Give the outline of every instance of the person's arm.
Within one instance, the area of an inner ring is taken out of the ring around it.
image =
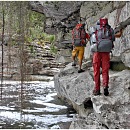
[[[89,40],[90,40],[90,36],[87,32],[86,34],[86,38]]]

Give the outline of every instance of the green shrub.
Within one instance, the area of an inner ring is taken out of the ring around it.
[[[51,44],[50,48],[50,52],[54,54],[56,54],[58,50],[57,49],[54,45],[55,44]]]

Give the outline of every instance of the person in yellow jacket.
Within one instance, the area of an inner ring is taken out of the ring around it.
[[[86,39],[88,39],[89,41],[90,37],[88,33],[86,33],[85,28],[85,24],[79,23],[78,23],[72,31],[72,43],[73,47],[72,54],[72,59],[73,61],[72,66],[76,66],[76,62],[75,59],[77,55],[78,59],[79,65],[78,73],[84,72],[86,70],[81,69],[82,65],[82,61],[84,56],[84,50],[86,46]]]

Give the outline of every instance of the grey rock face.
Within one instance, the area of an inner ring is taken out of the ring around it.
[[[129,123],[130,125],[130,121],[128,119],[130,115],[130,90],[129,92],[128,88],[130,85],[130,71],[128,70],[124,70],[120,72],[116,72],[110,71],[110,78],[109,89],[110,95],[106,97],[106,96],[103,95],[103,87],[101,85],[101,92],[102,94],[99,96],[94,96],[92,95],[92,91],[94,87],[93,76],[92,70],[93,69],[84,67],[87,70],[83,73],[78,74],[77,72],[77,68],[73,68],[70,63],[66,68],[63,69],[60,73],[56,75],[54,79],[55,83],[55,85],[58,95],[62,95],[60,96],[68,99],[73,105],[73,106],[77,111],[79,116],[74,118],[75,119],[72,123],[70,127],[71,128],[75,129],[80,128],[89,128],[87,129],[94,128],[108,128],[112,129],[121,128],[130,128]],[[92,108],[90,109],[89,107],[85,107],[85,101],[87,104],[87,101],[92,101]],[[90,116],[92,121],[90,123]],[[86,65],[84,64],[84,66],[88,66]],[[99,125],[102,124],[102,126]]]
[[[73,102],[74,102],[79,105],[81,105],[86,99],[90,99],[91,92],[93,88],[93,87],[90,86],[94,86],[93,82],[89,82],[89,81],[93,81],[92,77],[89,73],[88,71],[84,73],[80,74],[79,75],[77,71],[78,69],[79,68],[74,68],[70,65],[72,64],[68,64],[66,68],[59,73],[59,74],[55,76],[55,85],[56,89],[60,95],[64,96],[65,97]]]
[[[129,55],[130,45],[130,41],[129,43],[130,38],[129,34],[130,26],[130,14],[128,10],[129,10],[130,6],[130,2],[121,2],[121,5],[119,2],[117,6],[117,3],[113,3],[114,5],[112,6],[114,6],[110,13],[108,12],[103,16],[108,18],[109,23],[113,29],[117,26],[117,27],[119,26],[123,28],[123,32],[121,37],[120,38],[116,38],[116,40],[114,42],[114,49],[112,50],[113,54],[113,56],[117,57],[121,57],[122,62],[126,64],[125,65],[129,67],[130,66],[129,62],[130,63]],[[85,57],[87,58],[91,56],[90,55],[88,52],[90,51],[90,47],[88,46],[86,49],[85,53]],[[88,17],[87,21],[88,23],[88,28],[90,25],[91,27],[94,22],[91,22]],[[96,15],[95,14],[94,19],[99,19],[99,17],[100,16]],[[104,12],[103,9],[102,12]],[[108,3],[107,5],[109,5]]]
[[[55,34],[53,33],[57,34],[59,29],[70,28],[74,27],[79,20],[79,13],[76,12],[79,12],[80,7],[83,2],[79,1],[74,2],[72,1],[48,1],[46,2],[30,2],[31,8],[32,6],[33,10],[35,10],[46,15],[46,24],[45,31],[48,33]],[[78,16],[78,20],[77,18]]]
[[[127,119],[130,115],[130,92],[128,89],[128,88],[130,85],[130,71],[126,70],[124,70],[124,71],[113,74],[110,77],[110,84],[109,89],[110,95],[107,97],[103,96],[103,95],[95,97],[94,95],[91,99],[93,103],[93,108],[95,112],[95,113],[101,122],[107,126],[108,128],[113,129],[118,128],[122,128],[126,129],[130,128],[130,121]]]

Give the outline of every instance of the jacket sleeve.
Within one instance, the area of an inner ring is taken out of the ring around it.
[[[86,38],[89,40],[90,40],[90,36],[87,32],[86,34]]]

